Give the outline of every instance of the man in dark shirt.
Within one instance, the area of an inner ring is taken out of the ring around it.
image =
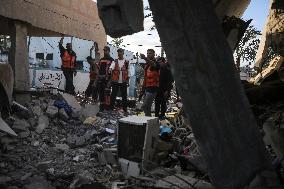
[[[75,88],[73,84],[73,75],[76,76],[76,72],[77,73],[75,68],[76,58],[76,54],[72,49],[72,45],[71,43],[67,43],[66,46],[66,50],[63,46],[63,43],[64,37],[63,35],[59,43],[60,56],[61,58],[62,64],[61,68],[65,77],[66,81],[65,86],[65,91],[71,94],[75,94]]]
[[[160,83],[157,95],[155,99],[155,116],[161,118],[159,119],[163,119],[165,116],[165,115],[167,108],[167,102],[170,95],[170,93],[173,87],[173,79],[172,74],[170,68],[170,66],[166,61],[164,57],[162,57],[158,59],[158,61],[160,65]]]
[[[110,79],[110,75],[109,68],[111,64],[114,60],[110,55],[110,48],[107,46],[105,46],[103,50],[104,52],[104,57],[100,59],[99,63],[98,64],[98,86],[100,105],[100,111],[105,111],[103,110],[109,108],[110,104],[110,86],[108,86]]]
[[[147,52],[147,57],[143,54],[140,55],[140,57],[146,61],[146,64],[144,68],[144,82],[143,86],[145,93],[142,108],[145,114],[145,116],[151,116],[151,107],[154,100],[157,94],[159,87],[160,82],[159,81],[159,72],[160,66],[158,62],[156,61],[155,56],[155,51],[152,49],[148,49]]]

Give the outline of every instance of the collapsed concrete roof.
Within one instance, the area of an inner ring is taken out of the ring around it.
[[[33,36],[60,36],[61,34],[65,34],[70,36],[74,36],[83,39],[95,41],[101,44],[106,45],[106,36],[104,28],[98,15],[96,2],[89,0],[80,1],[74,0],[47,0],[2,0],[0,8],[0,16],[2,16],[10,19],[22,21],[30,24],[28,28],[28,35]]]

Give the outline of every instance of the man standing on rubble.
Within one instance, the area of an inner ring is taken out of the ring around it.
[[[118,55],[118,59],[115,59],[112,63],[110,67],[111,75],[111,81],[112,89],[110,105],[111,109],[114,109],[114,107],[118,90],[120,90],[122,98],[122,103],[124,112],[127,114],[127,88],[129,81],[129,63],[128,61],[124,59],[124,50],[120,48],[117,51]]]
[[[157,94],[160,82],[159,83],[160,76],[159,69],[160,71],[160,66],[155,57],[155,51],[152,49],[148,49],[147,52],[147,57],[143,54],[140,55],[140,57],[146,61],[146,64],[144,68],[144,81],[143,86],[145,93],[142,108],[145,114],[145,116],[151,116],[151,107],[154,100]]]
[[[76,72],[77,73],[75,68],[76,58],[76,54],[72,49],[72,45],[71,43],[67,43],[66,46],[66,50],[63,46],[63,43],[64,37],[63,35],[59,43],[60,56],[61,58],[62,64],[61,68],[65,77],[66,81],[65,86],[65,91],[69,93],[74,95],[75,93],[75,88],[73,84],[73,75],[76,76]]]
[[[90,56],[87,57],[87,62],[89,63],[90,67],[89,80],[90,78],[89,84],[85,92],[85,96],[87,97],[92,96],[92,98],[95,102],[97,99],[97,87],[98,73],[98,69],[97,64],[96,64],[94,59]]]
[[[111,64],[114,60],[110,55],[110,48],[107,46],[106,45],[103,49],[104,53],[104,57],[100,59],[99,63],[98,64],[98,86],[100,105],[100,110],[101,112],[105,110],[104,109],[108,108],[110,104],[110,98],[108,93],[110,92],[110,85],[109,87],[110,75],[109,68]]]
[[[160,83],[157,95],[155,99],[155,117],[159,117],[160,119],[164,119],[167,108],[167,103],[169,96],[170,98],[170,93],[173,87],[173,77],[170,68],[170,66],[166,61],[164,57],[160,57],[158,60],[158,61],[160,65],[160,79],[159,81]]]

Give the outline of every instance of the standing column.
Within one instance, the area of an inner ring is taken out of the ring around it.
[[[14,73],[15,82],[14,83],[14,91],[28,91],[30,87],[29,74],[28,50],[27,43],[27,26],[25,23],[17,21],[13,21],[11,25],[11,48],[9,57],[9,61],[12,66]],[[20,103],[24,104],[26,102],[30,100],[29,95],[25,94],[20,94],[22,95],[16,95],[16,100]]]

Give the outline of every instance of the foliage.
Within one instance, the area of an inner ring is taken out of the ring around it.
[[[261,32],[257,30],[254,26],[249,26],[244,35],[240,41],[236,49],[235,50],[234,55],[236,63],[237,68],[240,68],[240,64],[243,62],[248,63],[250,66],[253,62],[254,63],[256,55],[259,45],[260,42],[259,35],[261,35]]]
[[[114,46],[118,48],[122,45],[123,41],[123,39],[121,38],[114,38],[111,42],[113,46]]]

